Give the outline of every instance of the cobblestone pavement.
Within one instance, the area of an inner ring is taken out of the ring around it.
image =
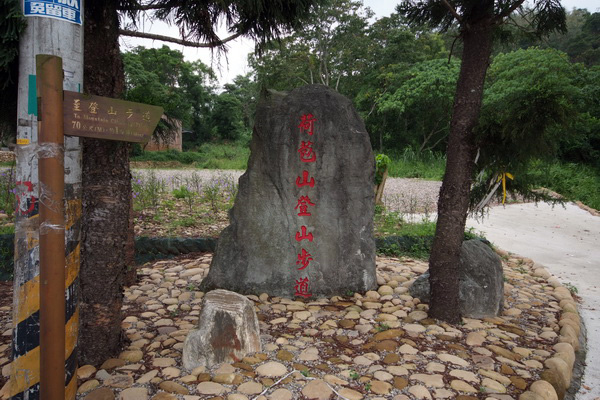
[[[196,289],[207,272],[212,254],[202,254],[195,257],[149,263],[139,269],[137,284],[126,289],[122,327],[130,342],[117,358],[107,360],[98,368],[87,365],[78,368],[78,399],[94,400],[103,399],[145,400],[186,399],[268,400],[304,399],[501,399],[553,399],[554,389],[539,377],[547,367],[559,368],[564,380],[570,376],[574,349],[565,342],[565,324],[571,330],[578,320],[574,303],[569,292],[543,268],[529,260],[502,253],[504,261],[505,289],[505,310],[500,317],[481,320],[465,318],[462,325],[452,326],[427,318],[428,306],[408,294],[408,287],[416,277],[428,268],[424,261],[383,257],[377,259],[378,290],[350,296],[298,301],[262,295],[249,297],[255,304],[261,327],[262,351],[235,363],[186,371],[180,362],[183,343],[188,332],[197,325],[203,294]],[[3,360],[3,375],[9,372],[6,356]]]

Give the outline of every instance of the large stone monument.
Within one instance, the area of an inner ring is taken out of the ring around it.
[[[374,193],[374,159],[368,136],[363,123],[349,100],[333,90],[321,85],[309,85],[286,94],[269,92],[259,104],[251,145],[251,153],[246,173],[240,178],[238,194],[230,214],[230,225],[222,232],[208,275],[202,283],[202,290],[221,288],[241,293],[266,293],[277,296],[306,298],[367,291],[376,287],[375,264],[375,243],[373,235]]]

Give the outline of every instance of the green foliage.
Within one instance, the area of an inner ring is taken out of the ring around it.
[[[582,9],[575,9],[567,13],[566,18],[568,31],[564,34],[554,34],[550,36],[546,43],[540,44],[560,50],[568,54],[570,59],[574,62],[581,62],[588,66],[596,65],[600,64],[600,13],[591,13]]]
[[[11,217],[14,212],[16,206],[15,193],[16,193],[14,169],[12,167],[5,170],[0,171],[0,214],[5,214]]]
[[[175,189],[172,193],[175,198],[178,199],[183,199],[192,196],[193,192],[189,190],[186,186],[182,185],[179,189]]]
[[[182,121],[184,128],[191,130],[194,135],[206,139],[209,135],[208,122],[213,94],[215,76],[213,70],[199,61],[191,62],[184,61],[183,53],[165,46],[157,49],[153,48],[148,49],[140,46],[129,52],[123,54],[126,83],[126,89],[125,96],[127,100],[162,106],[168,118],[161,120],[155,133],[166,141],[170,140],[170,131],[175,127],[174,122],[175,118]]]
[[[213,110],[212,111],[212,121],[214,128],[216,131],[216,136],[222,140],[235,141],[244,136],[249,137],[249,133],[245,130],[242,111],[242,104],[240,100],[232,94],[225,92],[216,97]]]
[[[16,63],[19,51],[19,41],[20,35],[25,28],[26,23],[21,11],[20,2],[16,0],[0,0],[0,89],[5,89],[9,83],[16,79],[14,68],[12,68],[13,63]]]
[[[183,185],[178,189],[173,190],[173,196],[177,199],[184,199],[187,205],[191,214],[194,204],[195,200],[198,194],[198,193],[184,185]]]
[[[19,38],[26,25],[26,21],[21,12],[20,1],[14,0],[0,0],[0,89],[3,93],[0,97],[0,147],[6,146],[15,141],[16,132],[17,110],[17,89],[18,67]]]
[[[212,179],[204,184],[202,196],[203,200],[209,203],[211,209],[215,212],[219,210],[222,204],[226,204],[227,207],[231,207],[237,194],[237,184],[231,176],[226,176]]]
[[[378,185],[382,184],[384,173],[389,167],[391,163],[391,159],[387,155],[380,153],[375,156],[375,184]]]
[[[191,227],[195,226],[198,222],[196,218],[189,216],[185,216],[187,217],[178,218],[172,221],[171,224],[174,227]]]
[[[234,78],[233,82],[224,85],[225,92],[235,97],[239,102],[241,106],[241,114],[245,132],[251,132],[254,125],[254,118],[258,97],[258,84],[252,79],[251,73],[243,76],[239,75]]]
[[[13,275],[14,259],[14,232],[10,233],[6,234],[0,233],[0,280],[8,280],[12,279]]]
[[[384,115],[395,124],[394,133],[391,137],[396,146],[416,148],[420,151],[431,150],[439,151],[444,149],[449,129],[450,118],[459,69],[459,63],[453,60],[449,62],[445,58],[420,62],[415,64],[407,70],[390,75],[389,79],[397,80],[398,85],[396,90],[381,96],[378,102],[378,112]]]
[[[446,162],[445,156],[440,153],[429,151],[418,152],[411,148],[406,148],[400,153],[394,152],[390,154],[391,158],[391,163],[388,172],[391,177],[412,178],[417,178],[429,180],[441,180],[444,174]]]
[[[363,8],[362,2],[351,0],[328,0],[312,6],[305,22],[295,32],[280,43],[273,43],[262,48],[260,57],[250,56],[250,63],[257,72],[257,78],[261,86],[278,90],[289,90],[308,83],[320,83],[337,89],[346,94],[353,86],[354,76],[360,71],[367,67],[366,60],[369,43],[366,33],[368,20],[372,15],[371,10]]]
[[[461,24],[479,23],[482,19],[492,17],[496,25],[500,26],[507,17],[516,9],[524,9],[521,0],[494,1],[482,2],[467,0],[457,0],[452,2],[452,7],[461,18]],[[442,31],[448,31],[456,21],[454,16],[447,8],[445,1],[441,0],[434,0],[425,2],[413,0],[403,0],[397,8],[398,11],[406,16],[408,20],[417,25],[427,25],[434,28],[438,28]],[[560,2],[553,0],[540,0],[534,2],[531,9],[525,10],[524,14],[529,14],[529,24],[536,35],[540,36],[555,31],[566,32],[565,11]]]
[[[0,226],[0,235],[14,235],[15,231],[15,229],[14,224],[10,224],[8,225],[4,225]]]
[[[427,219],[420,222],[408,222],[404,220],[404,215],[398,212],[391,211],[387,211],[375,216],[375,227],[378,252],[385,255],[398,257],[403,256],[421,259],[428,259],[431,252],[431,248],[436,228],[436,223]],[[463,240],[479,238],[481,236],[468,229],[464,234]]]
[[[211,43],[216,47],[222,44],[221,35],[217,30],[225,27],[227,31],[244,35],[260,43],[279,38],[284,34],[300,27],[307,16],[309,7],[324,1],[307,0],[295,1],[266,0],[210,1],[209,2],[158,0],[153,3],[158,18],[175,24],[184,32],[183,36],[193,40]],[[223,22],[224,26],[218,22]]]
[[[567,282],[568,283],[564,283],[564,286],[569,290],[572,295],[577,295],[578,293],[578,288],[572,284]]]
[[[236,142],[234,143],[206,143],[201,145],[196,152],[181,152],[174,150],[151,152],[144,152],[140,155],[131,157],[131,161],[151,162],[160,163],[180,163],[184,165],[194,164],[196,168],[217,169],[226,169],[241,170],[246,169],[250,151],[249,148],[241,143]]]
[[[581,65],[571,64],[565,54],[551,49],[530,48],[496,56],[488,73],[488,84],[484,94],[484,104],[482,108],[478,132],[479,155],[476,173],[480,175],[472,197],[472,204],[478,202],[486,196],[489,188],[496,184],[499,174],[506,172],[510,173],[516,178],[507,182],[509,188],[526,196],[535,198],[537,194],[531,191],[533,183],[526,180],[530,160],[541,157],[549,159],[556,155],[562,140],[566,140],[571,133],[569,129],[577,117],[577,104],[580,93],[575,81],[581,70]],[[496,190],[496,196],[502,196],[502,190]]]
[[[377,324],[375,328],[378,332],[382,332],[390,329],[389,325],[383,322],[381,322]]]
[[[528,179],[535,183],[536,186],[545,187],[559,193],[569,200],[577,200],[582,202],[586,205],[600,211],[600,177],[600,170],[583,164],[567,163],[556,161],[545,162],[541,161],[533,161],[530,165]]]
[[[159,204],[161,195],[166,192],[166,184],[163,180],[159,178],[152,169],[149,173],[144,176],[134,173],[132,177],[132,191],[134,210],[138,211],[149,207],[156,208]]]

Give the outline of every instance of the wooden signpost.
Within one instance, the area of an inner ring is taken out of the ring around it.
[[[153,106],[96,96],[92,96],[63,90],[63,79],[62,58],[50,55],[36,55],[37,72],[38,120],[38,155],[39,159],[38,168],[40,187],[39,201],[40,217],[39,225],[40,279],[40,398],[46,400],[65,400],[65,228],[64,205],[64,135],[144,143],[149,140],[163,112],[162,108]]]
[[[70,91],[64,91],[63,111],[64,121],[64,135],[131,142],[147,143],[162,115],[163,111],[161,107],[98,96],[89,95]]]

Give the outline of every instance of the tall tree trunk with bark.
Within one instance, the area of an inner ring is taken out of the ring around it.
[[[475,153],[474,129],[478,122],[483,94],[484,82],[492,50],[494,24],[491,12],[489,17],[478,21],[465,28],[462,36],[464,45],[461,67],[453,109],[447,152],[447,163],[438,203],[438,221],[430,258],[430,276],[431,298],[429,315],[434,318],[442,319],[451,323],[461,322],[458,291],[459,282],[458,266],[469,204],[469,197]]]
[[[123,300],[122,288],[126,265],[126,246],[128,231],[131,194],[131,184],[129,166],[128,145],[122,142],[91,139],[83,139],[83,210],[81,262],[79,363],[97,365],[119,352],[121,344],[121,308]],[[85,4],[85,20],[84,87],[86,92],[97,95],[119,98],[124,89],[124,75],[118,40],[119,26],[117,7],[119,1],[111,0],[102,2],[90,1]]]

